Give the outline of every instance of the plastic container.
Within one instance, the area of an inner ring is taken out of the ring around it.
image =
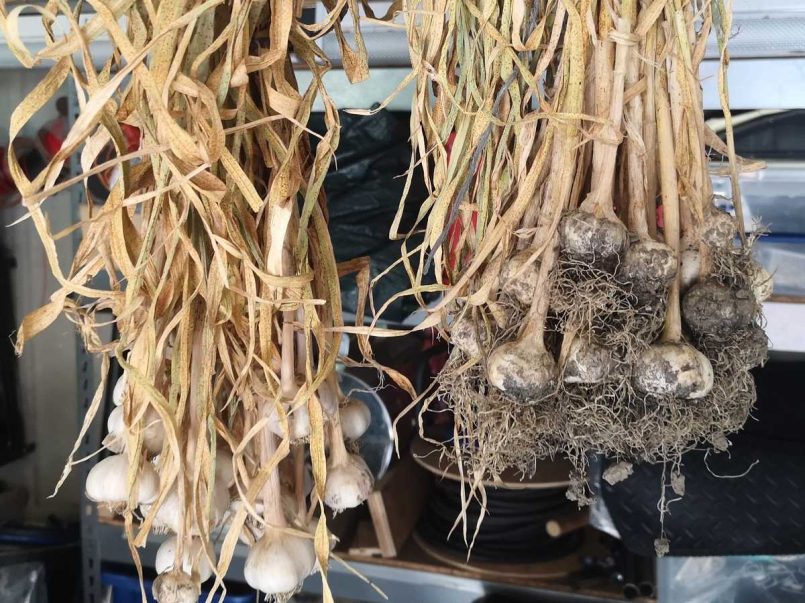
[[[111,603],[142,603],[140,585],[138,576],[107,571],[101,573],[101,583],[112,588],[112,594]],[[228,593],[222,601],[226,603],[254,603],[255,599],[254,590],[244,594]],[[153,580],[145,579],[144,584],[148,603],[156,603],[151,593]],[[209,593],[203,590],[199,601],[204,602]],[[220,600],[217,594],[215,598],[216,603]]]
[[[785,603],[805,600],[805,555],[790,556],[666,557],[658,560],[658,600],[664,603]]]

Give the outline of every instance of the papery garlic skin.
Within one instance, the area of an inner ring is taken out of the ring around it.
[[[189,546],[185,546],[181,571],[188,575],[193,575],[194,568],[200,582],[204,582],[212,576],[212,568],[199,538],[194,538]],[[162,574],[174,568],[176,558],[177,536],[171,536],[162,543],[156,553],[155,566],[157,573]]]
[[[691,248],[686,248],[681,252],[680,263],[680,281],[682,291],[685,291],[698,281],[700,275],[701,265],[701,255],[697,249]]]
[[[128,485],[129,459],[125,454],[116,454],[103,459],[94,466],[88,474],[85,487],[87,498],[92,501],[116,505],[125,503],[129,500]],[[159,476],[149,463],[145,463],[140,468],[137,482],[138,492],[135,501],[140,504],[148,504],[153,502],[157,497],[159,490]]]
[[[263,535],[250,550],[245,563],[244,576],[247,583],[253,588],[268,595],[280,595],[296,591],[301,585],[305,578],[313,572],[316,560],[316,556],[312,539],[295,536],[274,528],[268,528]]]
[[[753,262],[751,277],[751,288],[757,303],[761,304],[766,301],[772,296],[774,285],[772,276],[763,266],[758,263]]]

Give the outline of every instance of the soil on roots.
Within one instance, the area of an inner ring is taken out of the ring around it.
[[[747,240],[746,244],[739,246],[732,246],[717,248],[711,248],[712,266],[712,273],[709,277],[725,286],[737,289],[752,289],[755,261],[753,257],[753,247],[757,239],[756,235]]]
[[[435,391],[424,400],[420,416],[444,407],[453,414],[456,438],[451,443],[443,443],[443,453],[452,460],[461,462],[466,474],[490,476],[499,475],[504,470],[514,468],[524,475],[532,475],[537,459],[546,457],[551,448],[545,443],[547,431],[538,405],[526,405],[523,401],[492,386],[487,382],[486,355],[473,357],[454,347],[439,376]],[[486,329],[490,336],[490,344],[485,353],[517,338],[523,325],[528,309],[520,304],[510,295],[502,293],[496,303],[497,320],[487,308],[476,308],[472,316],[479,329]]]
[[[610,348],[617,363],[613,378],[597,384],[565,383],[560,379],[555,392],[527,404],[487,384],[486,357],[473,358],[455,348],[440,375],[436,390],[425,402],[422,412],[439,407],[452,411],[455,422],[455,440],[444,444],[443,454],[463,465],[464,474],[492,478],[511,468],[526,476],[532,475],[538,459],[566,456],[574,466],[568,496],[582,503],[590,502],[586,481],[588,455],[593,452],[629,462],[677,462],[686,451],[705,445],[724,450],[728,434],[740,429],[747,419],[757,396],[749,369],[765,359],[767,340],[759,326],[761,319],[759,306],[751,327],[721,337],[700,337],[689,340],[709,359],[715,372],[713,389],[704,398],[691,400],[645,395],[632,388],[630,366],[662,333],[665,311],[664,295],[648,303],[633,293],[631,285],[614,274],[562,257],[550,277],[551,308],[546,327],[546,346],[558,357],[563,332],[587,338]],[[494,320],[486,307],[475,308],[474,320],[490,334],[490,350],[519,336],[528,309],[503,292],[496,303],[498,318],[503,308],[506,321]],[[738,248],[714,253],[715,281],[735,287],[748,287],[752,252]]]
[[[573,332],[580,336],[591,338],[603,345],[614,349],[619,357],[628,362],[634,354],[639,353],[654,341],[662,330],[666,304],[664,295],[649,300],[639,299],[633,292],[630,284],[618,278],[617,274],[612,274],[575,261],[563,258],[552,275],[551,284],[551,309],[556,318],[558,331],[565,333]]]

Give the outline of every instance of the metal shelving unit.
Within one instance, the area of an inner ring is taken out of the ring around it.
[[[329,574],[329,583],[335,597],[370,603],[418,601],[422,602],[457,603],[468,603],[490,594],[514,594],[536,603],[603,603],[622,600],[545,587],[516,585],[490,580],[462,576],[449,569],[428,571],[407,567],[393,561],[349,561],[349,566],[335,559],[331,563]],[[125,564],[131,563],[129,550],[120,525],[102,522],[93,526],[94,546],[98,552],[98,558],[105,562]],[[244,545],[238,544],[226,578],[235,582],[242,581],[243,568],[248,548]],[[145,567],[153,567],[156,550],[166,536],[154,535],[149,538],[149,544],[141,553],[141,561]],[[303,593],[321,594],[321,579],[315,574],[304,583]],[[388,598],[386,600],[366,579]]]
[[[535,602],[554,603],[588,603],[617,600],[609,598],[541,587],[512,585],[490,580],[460,576],[448,570],[427,571],[379,561],[351,563],[352,567],[382,590],[390,601],[415,601],[447,603],[466,603],[492,593],[516,593]],[[805,44],[801,44],[783,57],[764,54],[738,57],[732,61],[730,73],[731,102],[734,108],[805,108]],[[83,499],[81,507],[82,562],[85,603],[102,603],[101,567],[105,563],[131,564],[130,552],[119,526],[100,522],[95,504]],[[349,86],[342,72],[336,70],[327,75],[328,89],[342,106],[361,107],[381,100],[394,90],[408,71],[403,67],[382,67],[372,69],[372,94],[366,94],[368,84]],[[771,303],[766,308],[769,334],[777,350],[805,352],[805,334],[792,326],[805,324],[805,304]],[[336,597],[369,602],[385,601],[377,591],[338,561],[334,561],[330,571],[330,585]],[[76,335],[79,379],[79,413],[82,420],[91,402],[98,379],[95,359],[88,354]],[[805,14],[800,0],[774,0],[764,5],[765,12],[790,10],[795,20],[779,31],[781,36],[805,30]],[[702,72],[706,108],[720,108],[716,86],[717,61],[710,60],[703,63]],[[97,417],[81,444],[77,458],[82,458],[96,451],[102,439],[103,419]],[[228,573],[235,580],[242,575],[246,549],[240,545]],[[141,552],[145,567],[153,567],[156,548],[163,537],[153,536],[148,547]],[[23,19],[28,46],[35,48],[41,33],[34,23]],[[93,57],[101,64],[109,53],[109,44],[100,40],[93,43]],[[411,86],[396,98],[391,109],[406,109],[410,106]],[[16,66],[4,41],[0,40],[0,67]],[[760,4],[745,0],[736,2],[736,8],[755,15]],[[322,592],[318,577],[312,577],[305,584],[305,592]],[[82,482],[92,465],[92,461],[80,464]],[[73,198],[76,214],[81,193],[77,188]],[[300,84],[305,86],[305,74],[300,74]],[[384,33],[383,43],[388,44],[388,33]],[[768,18],[759,14],[758,21]]]

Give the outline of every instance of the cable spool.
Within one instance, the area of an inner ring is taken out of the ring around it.
[[[553,537],[545,527],[549,522],[578,515],[578,508],[565,495],[568,483],[569,465],[561,461],[541,461],[536,465],[534,475],[525,479],[514,473],[504,472],[499,483],[484,482],[486,497],[486,513],[475,538],[469,562],[467,560],[468,544],[464,542],[462,525],[452,529],[462,510],[461,488],[466,486],[459,471],[440,454],[436,446],[417,438],[412,445],[412,453],[415,460],[436,477],[428,506],[417,527],[416,540],[429,554],[453,565],[506,574],[498,567],[505,563],[513,576],[562,575],[566,569],[560,561],[580,545],[582,537],[579,529],[586,521]],[[466,509],[467,541],[471,543],[482,506],[474,499]]]
[[[531,563],[555,559],[568,554],[580,544],[580,532],[573,532],[553,539],[546,530],[546,523],[555,517],[572,511],[574,505],[566,499],[564,489],[513,490],[487,488],[486,512],[474,541],[471,558],[476,561]],[[420,538],[447,551],[466,556],[468,548],[464,541],[461,528],[452,529],[462,509],[461,490],[462,484],[451,479],[435,483],[429,504],[418,526],[418,531]],[[466,511],[466,520],[468,527],[468,540],[472,538],[482,508],[478,501],[472,501]]]

